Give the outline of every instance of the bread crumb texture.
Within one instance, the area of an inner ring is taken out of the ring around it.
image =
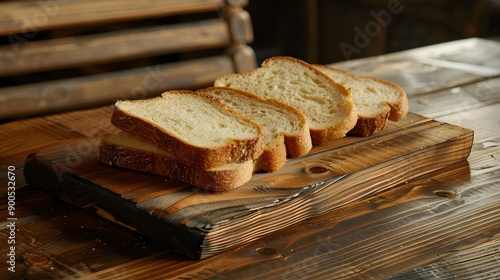
[[[250,118],[260,125],[264,131],[264,144],[269,145],[281,134],[289,135],[294,134],[301,130],[303,123],[299,115],[284,104],[277,105],[276,103],[270,102],[262,99],[257,96],[252,96],[248,93],[228,88],[210,88],[205,90],[200,90],[201,94],[206,94],[221,99],[224,104],[230,109],[238,113],[246,116]]]
[[[132,102],[126,101],[119,102],[118,107],[132,115],[153,123],[162,128],[167,130],[176,137],[197,146],[208,147],[214,147],[226,144],[229,139],[247,139],[252,138],[259,134],[257,126],[251,126],[236,116],[228,113],[220,108],[223,108],[214,102],[196,95],[186,94],[164,94],[162,98],[157,98]]]
[[[292,106],[299,110],[306,116],[308,123],[311,128],[323,128],[338,121],[346,116],[346,111],[354,109],[350,99],[345,96],[350,94],[343,87],[334,85],[327,77],[320,74],[311,67],[307,67],[298,61],[291,59],[269,59],[265,61],[261,67],[247,73],[234,75],[229,75],[217,81],[219,86],[226,86],[240,89],[254,93],[265,99],[276,99]]]

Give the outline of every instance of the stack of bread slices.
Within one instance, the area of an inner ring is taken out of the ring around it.
[[[370,136],[385,128],[387,120],[397,121],[403,119],[408,111],[408,101],[405,93],[400,87],[389,82],[369,77],[362,77],[337,69],[320,65],[311,65],[295,58],[279,56],[267,59],[260,67],[247,73],[231,74],[216,79],[213,87],[193,91],[187,90],[174,90],[165,92],[159,97],[141,100],[128,100],[116,102],[111,121],[121,132],[102,137],[98,151],[98,158],[102,163],[169,177],[212,191],[222,191],[232,189],[242,185],[250,180],[255,171],[275,172],[285,164],[288,157],[298,157],[306,155],[314,145],[320,145],[351,134]]]

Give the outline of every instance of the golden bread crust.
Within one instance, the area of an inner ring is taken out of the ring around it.
[[[358,111],[358,119],[355,126],[349,133],[350,134],[365,136],[369,136],[377,133],[384,129],[387,125],[387,120],[395,121],[399,121],[405,118],[409,110],[408,100],[405,91],[400,86],[385,80],[373,77],[362,76],[358,76],[347,71],[329,66],[321,65],[313,65],[327,75],[332,72],[340,74],[355,80],[365,79],[391,87],[398,95],[398,102],[387,102],[385,107],[384,105],[375,115],[367,116]],[[336,78],[330,77],[334,80]]]
[[[157,152],[139,148],[125,146],[121,143],[117,143],[110,138],[110,135],[105,135],[101,140],[98,150],[98,159],[102,162],[106,164],[153,174],[164,176],[194,185],[200,188],[212,191],[224,191],[236,188],[247,182],[251,179],[253,172],[253,161],[247,161],[240,164],[236,164],[232,167],[227,169],[222,168],[208,169],[204,169],[199,167],[182,161],[165,153]]]
[[[303,114],[295,108],[277,100],[269,99],[265,100],[257,95],[242,90],[226,87],[211,87],[196,91],[199,93],[208,95],[216,98],[220,98],[220,94],[228,94],[233,98],[230,102],[243,102],[247,104],[238,104],[238,106],[245,106],[250,103],[256,106],[277,108],[281,112],[286,112],[290,119],[298,119],[298,126],[302,129],[294,133],[281,133],[277,134],[275,139],[270,144],[264,145],[262,154],[257,161],[255,169],[257,171],[264,170],[268,172],[273,172],[278,170],[286,163],[287,155],[294,157],[302,156],[308,153],[312,147],[312,143],[307,122]],[[258,119],[253,119],[250,114],[245,116],[252,119],[257,123],[259,123]],[[226,102],[222,99],[222,103]],[[263,133],[266,133],[265,128]]]
[[[124,111],[119,106],[115,106],[111,119],[112,124],[119,128],[148,142],[174,155],[183,161],[197,165],[201,168],[208,169],[216,167],[232,162],[241,162],[257,158],[262,152],[262,144],[263,132],[259,125],[244,116],[238,115],[224,107],[221,103],[213,99],[208,99],[220,106],[221,112],[232,115],[258,128],[259,134],[252,138],[246,139],[229,139],[222,145],[214,147],[200,147],[187,142],[166,130],[147,120]],[[197,94],[202,98],[208,98],[208,97]],[[134,102],[140,102],[143,100],[137,100]]]

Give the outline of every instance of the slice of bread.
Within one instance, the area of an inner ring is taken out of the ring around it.
[[[98,151],[98,159],[105,164],[126,168],[168,177],[191,184],[197,187],[213,191],[223,191],[239,187],[251,179],[253,172],[253,161],[251,160],[240,163],[231,163],[212,169],[203,169],[180,160],[172,155],[145,141],[122,131],[115,134],[109,134],[102,137]]]
[[[263,131],[261,127],[253,121],[228,109],[218,100],[195,92],[182,90],[164,92],[162,97],[140,100],[129,100],[116,102],[111,121],[115,126],[152,144],[170,153],[180,160],[194,165],[204,169],[214,168],[231,162],[241,162],[258,158],[262,152]]]
[[[214,85],[220,87],[230,87],[244,90],[257,95],[265,99],[275,99],[294,107],[303,113],[308,123],[313,144],[321,144],[343,137],[355,126],[357,118],[356,110],[349,91],[342,86],[336,83],[320,71],[307,63],[294,58],[277,56],[264,61],[261,67],[246,73],[230,74],[216,79]]]
[[[408,112],[409,108],[408,101],[405,91],[397,85],[374,77],[359,76],[333,67],[320,65],[313,65],[338,83],[351,90],[353,100],[357,109],[358,119],[356,126],[348,133],[366,136],[370,136],[386,128],[387,120],[398,121],[404,118]]]
[[[293,157],[303,156],[309,152],[312,146],[309,130],[306,119],[301,112],[294,108],[276,100],[265,100],[253,94],[240,90],[224,87],[214,87],[198,90],[197,92],[218,98],[230,109],[247,117],[252,119],[262,127],[264,132],[264,144],[263,153],[256,162],[256,170],[264,170],[270,172],[278,171],[285,163],[287,158],[287,154]]]

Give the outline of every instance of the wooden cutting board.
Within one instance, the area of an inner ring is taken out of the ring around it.
[[[25,164],[25,176],[28,183],[52,193],[73,204],[93,212],[107,219],[139,232],[191,258],[199,259],[214,255],[311,218],[402,184],[411,179],[466,159],[470,152],[473,140],[473,131],[412,114],[399,123],[390,122],[383,132],[370,137],[349,136],[331,143],[315,147],[307,156],[289,160],[282,169],[274,173],[255,174],[250,182],[234,190],[217,193],[202,190],[184,183],[167,178],[105,165],[99,162],[96,155],[98,139],[85,139],[45,149],[29,155]]]

